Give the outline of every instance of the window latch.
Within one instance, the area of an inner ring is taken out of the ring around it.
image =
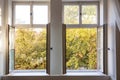
[[[51,47],[50,50],[53,50],[53,47]]]
[[[30,14],[32,17],[32,12]]]
[[[82,13],[80,13],[80,16],[82,16]]]

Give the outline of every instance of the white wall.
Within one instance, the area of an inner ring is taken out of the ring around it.
[[[5,74],[7,70],[6,65],[8,66],[6,59],[7,57],[8,59],[8,55],[6,54],[8,54],[7,49],[9,49],[5,47],[7,47],[7,41],[6,43],[7,36],[6,27],[8,23],[11,24],[11,18],[12,20],[11,15],[11,13],[12,12],[8,11],[8,7],[12,9],[11,6],[13,5],[9,6],[11,5],[8,6],[8,1],[10,5],[10,2],[11,0],[6,1],[8,0],[0,0],[0,4],[2,9],[2,26],[1,31],[2,29],[2,36],[1,34],[2,39],[2,41],[1,39],[2,44],[0,44],[2,47],[1,46],[0,60],[0,75],[4,75]],[[10,9],[9,8],[9,10],[10,10]],[[8,14],[9,14],[9,15],[8,16]]]
[[[5,50],[4,46],[5,48],[4,42],[5,38],[4,37],[4,29],[3,29],[5,24],[4,21],[4,0],[0,0],[1,9],[2,13],[2,25],[1,32],[2,30],[2,35],[0,35],[1,37],[1,44],[0,44],[2,47],[1,46],[0,59],[0,75],[3,75],[5,71]]]
[[[108,75],[110,75],[112,79],[113,80],[117,80],[116,75],[117,75],[116,72],[116,36],[115,23],[115,17],[114,8],[112,0],[108,0],[108,48],[109,46],[110,50],[108,50]]]
[[[50,15],[51,19],[50,18],[51,22],[50,29],[51,27],[50,31],[51,29],[51,35],[50,33],[51,37],[51,45],[49,45],[53,48],[50,53],[50,67],[51,75],[56,75],[60,74],[58,75],[62,74],[62,64],[63,66],[62,61],[62,0],[52,0],[50,1],[50,5],[51,13],[50,11],[51,15],[50,13],[51,17]]]

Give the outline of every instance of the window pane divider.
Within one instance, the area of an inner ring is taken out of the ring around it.
[[[69,28],[89,28],[98,27],[100,25],[96,24],[81,24],[83,25],[75,24],[66,24],[66,27]]]

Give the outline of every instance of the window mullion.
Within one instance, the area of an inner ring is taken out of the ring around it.
[[[30,25],[32,28],[33,24],[33,3],[31,1],[30,6]]]
[[[83,24],[82,23],[82,5],[83,4],[79,3],[79,25]]]

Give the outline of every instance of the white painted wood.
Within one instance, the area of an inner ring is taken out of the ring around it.
[[[50,31],[51,29],[51,41],[50,39],[51,43],[51,48],[53,48],[50,52],[50,56],[51,54],[50,59],[50,69],[51,75],[61,75],[62,73],[62,69],[63,71],[62,67],[63,63],[62,65],[62,0],[51,0],[50,4],[51,8],[50,6],[51,10],[50,14],[51,12],[50,16],[51,14],[50,18],[51,17],[50,21],[51,19],[50,23],[51,21],[50,29],[51,27]]]
[[[0,35],[1,37],[1,44],[0,44],[2,47],[1,46],[0,57],[0,75],[3,75],[5,72],[5,44],[4,46],[5,40],[4,42],[5,38],[4,35],[5,37],[4,32],[4,28],[3,30],[4,26],[4,3],[5,1],[4,0],[0,0],[1,9],[2,13],[2,23],[1,30],[2,34]]]
[[[107,9],[108,16],[107,14],[108,17],[107,18],[108,22],[107,20],[108,26],[108,48],[111,50],[108,50],[108,75],[111,76],[112,80],[117,80],[117,75],[116,71],[117,73],[117,68],[116,68],[118,64],[116,62],[116,30],[115,26],[116,28],[115,23],[115,16],[114,9],[113,0],[108,0],[107,4],[109,5],[107,7],[108,11]],[[119,60],[118,61],[119,63]]]

